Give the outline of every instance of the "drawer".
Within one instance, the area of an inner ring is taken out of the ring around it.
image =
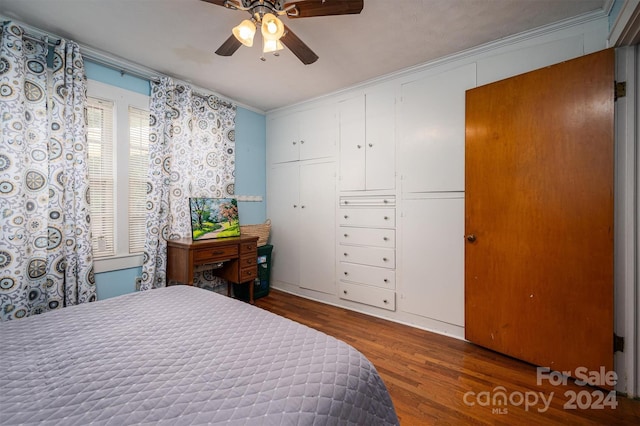
[[[346,227],[339,227],[338,243],[343,244],[363,245],[390,248],[395,248],[395,230],[391,229],[368,228]]]
[[[226,260],[232,257],[236,257],[238,254],[238,250],[237,246],[233,245],[231,246],[219,247],[215,247],[204,249],[194,250],[194,264],[202,264],[206,263]]]
[[[244,243],[240,244],[240,253],[242,254],[246,254],[251,253],[256,255],[257,257],[257,242],[246,242],[248,243]]]
[[[375,227],[384,228],[395,228],[395,208],[341,208],[339,211],[339,225],[342,226]]]
[[[252,280],[256,278],[257,276],[257,270],[256,266],[252,266],[252,267],[241,268],[239,274],[239,282],[244,282]]]
[[[249,256],[244,256],[240,257],[239,261],[240,263],[240,268],[250,267],[256,265],[257,263],[257,259],[256,255],[251,255]]]
[[[340,262],[338,272],[338,279],[342,281],[347,281],[371,285],[378,287],[394,290],[395,288],[395,269],[390,269],[344,262]]]
[[[395,268],[395,250],[386,248],[368,247],[341,245],[338,248],[338,257],[341,262],[347,262],[393,269]]]
[[[339,201],[340,205],[345,207],[354,206],[370,206],[374,207],[381,206],[387,207],[388,206],[395,206],[395,196],[391,195],[392,196],[341,196]]]
[[[395,311],[395,291],[391,290],[356,284],[340,282],[338,286],[339,298],[365,304],[393,311]]]

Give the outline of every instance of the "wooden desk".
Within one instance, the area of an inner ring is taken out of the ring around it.
[[[252,304],[254,287],[253,282],[257,275],[257,236],[241,236],[235,237],[192,241],[191,237],[167,241],[167,281],[173,280],[184,284],[193,285],[194,270],[196,266],[212,265],[212,274],[228,281],[227,295],[231,296],[231,285],[249,282],[249,299]]]

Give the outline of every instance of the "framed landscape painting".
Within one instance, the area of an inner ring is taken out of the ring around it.
[[[193,240],[220,238],[238,236],[240,235],[240,229],[237,202],[235,198],[189,198],[192,236]]]

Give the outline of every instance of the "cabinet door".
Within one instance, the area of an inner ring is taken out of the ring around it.
[[[400,128],[400,137],[398,149],[399,161],[399,171],[402,178],[402,193],[448,191],[464,191],[465,102],[465,90],[475,87],[475,64],[470,64],[455,69],[408,83],[402,86],[401,112],[399,116]]]
[[[292,284],[298,285],[299,281],[299,213],[300,209],[299,200],[299,166],[295,164],[286,164],[271,168],[268,189],[268,216],[272,222],[270,237],[273,246],[272,257],[272,277],[274,281],[281,281]]]
[[[300,260],[300,286],[306,288],[326,293],[335,294],[335,163],[318,163],[300,166],[300,232],[295,234],[300,240],[299,254]]]
[[[365,190],[365,100],[364,96],[358,96],[344,101],[339,104],[339,132],[340,154],[340,190]]]
[[[399,260],[402,279],[401,298],[399,302],[399,310],[464,327],[464,198],[461,194],[458,198],[440,198],[403,200],[402,227],[402,255]]]
[[[395,189],[395,86],[382,86],[366,93],[366,190]]]
[[[268,136],[268,141],[267,145],[269,152],[269,156],[271,163],[277,163],[295,161],[299,159],[299,152],[298,121],[296,114],[282,116],[269,119],[267,132]]]
[[[332,105],[315,108],[298,113],[299,126],[300,160],[315,159],[331,157],[335,156],[335,150],[337,134],[337,128],[336,107]]]

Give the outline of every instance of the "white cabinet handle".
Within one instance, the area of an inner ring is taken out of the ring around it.
[[[368,146],[371,147],[373,146],[372,143],[369,143]]]
[[[292,144],[295,145],[298,143],[295,141],[293,141]]]
[[[303,144],[306,142],[303,140],[301,140],[300,143]]]
[[[304,209],[305,207],[305,205],[301,205],[301,208]]]
[[[357,145],[357,148],[360,149],[361,147],[361,145]]]
[[[295,204],[294,203],[293,208],[297,208],[297,205]]]

